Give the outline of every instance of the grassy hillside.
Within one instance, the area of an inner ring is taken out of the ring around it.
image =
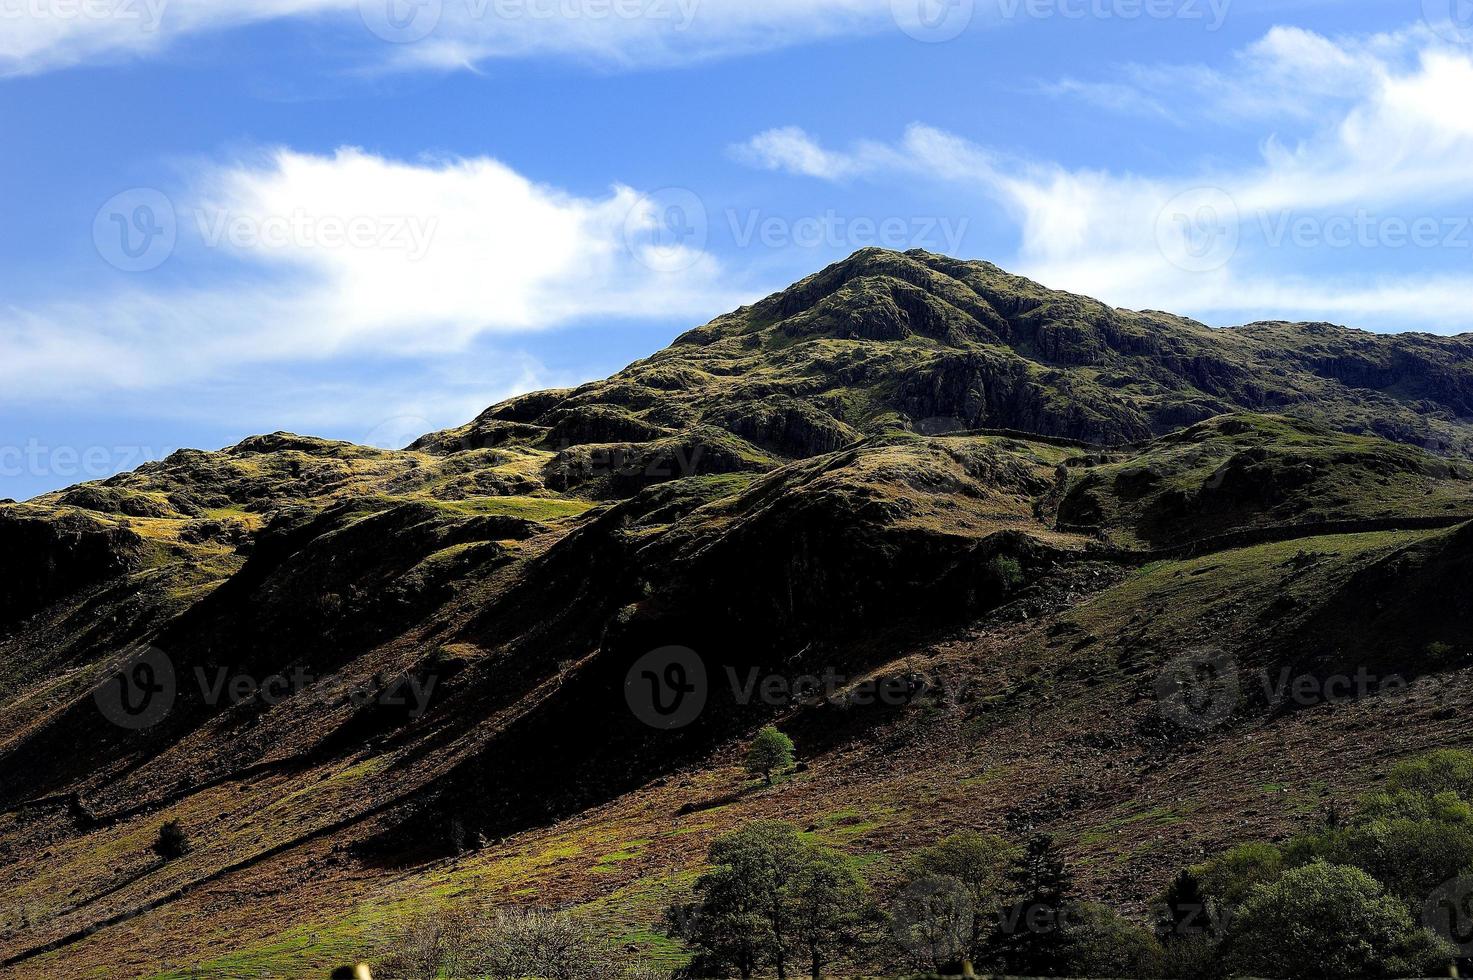
[[[0,961],[20,977],[321,976],[350,959],[376,956],[414,909],[468,899],[583,909],[615,940],[668,967],[688,955],[659,925],[664,908],[688,895],[712,838],[761,818],[784,818],[852,856],[882,895],[896,887],[905,857],[954,829],[1058,833],[1087,893],[1139,915],[1173,869],[1241,839],[1287,835],[1305,816],[1359,791],[1389,760],[1467,739],[1449,708],[1473,681],[1473,617],[1464,598],[1473,555],[1468,340],[1373,336],[1317,325],[1264,324],[1227,331],[1048,291],[983,263],[869,251],[700,329],[603,383],[519,397],[398,452],[274,433],[219,452],[183,452],[129,474],[0,508],[0,678]],[[705,710],[685,728],[651,728],[630,707],[631,667],[670,646],[690,649],[707,671]],[[852,694],[868,678],[901,684],[901,703],[747,697],[730,679],[831,674]],[[146,661],[176,682],[171,709],[149,725],[116,725],[104,709],[120,671]],[[802,766],[773,788],[748,779],[739,766],[743,740],[774,719],[797,740]],[[1202,659],[1231,667],[1233,690],[1184,707],[1172,700],[1171,678]],[[151,847],[168,820],[185,827],[195,848],[166,862]],[[234,677],[283,685],[228,696]],[[1365,674],[1348,698],[1331,681]]]

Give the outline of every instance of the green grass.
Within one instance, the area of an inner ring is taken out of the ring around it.
[[[496,516],[518,518],[539,522],[550,522],[580,516],[596,506],[588,501],[559,498],[520,496],[474,498],[457,501],[434,501],[435,506],[448,511],[477,516]]]

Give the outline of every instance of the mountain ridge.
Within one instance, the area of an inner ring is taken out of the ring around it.
[[[623,940],[673,963],[681,952],[657,927],[661,905],[683,894],[711,836],[744,820],[782,816],[870,857],[882,888],[926,835],[959,827],[1068,833],[1089,892],[1141,910],[1171,857],[1288,827],[1289,811],[1252,801],[1257,783],[1296,785],[1295,807],[1317,806],[1391,755],[1470,740],[1435,701],[1473,686],[1468,660],[1427,650],[1473,650],[1473,618],[1461,585],[1473,564],[1470,340],[1262,327],[1262,338],[1049,291],[987,264],[868,250],[700,328],[602,382],[517,396],[399,451],[274,432],[217,452],[186,450],[127,474],[1,508],[0,673],[0,908],[37,908],[24,927],[0,929],[0,959],[23,977],[83,977],[101,968],[167,978],[171,962],[205,963],[232,978],[265,969],[297,976],[355,956],[401,916],[403,896],[483,895],[569,904],[605,915]],[[1155,682],[1178,658],[1207,644],[1252,673],[1404,673],[1407,693],[1291,712],[1248,693],[1201,730],[1162,714]],[[630,708],[626,678],[643,657],[675,647],[696,652],[712,678],[705,711],[678,731],[649,727]],[[821,674],[905,680],[909,699],[900,706],[744,701],[722,678]],[[154,725],[113,725],[97,700],[142,656],[178,679],[176,700]],[[772,790],[744,783],[735,754],[751,730],[776,719],[797,738],[805,769]],[[303,677],[280,697],[215,698],[194,679]],[[176,862],[156,863],[147,845],[163,820],[180,820],[199,845]],[[1289,759],[1254,754],[1265,738],[1295,746]],[[429,688],[424,704],[388,695]],[[1180,819],[1157,820],[1164,795]]]

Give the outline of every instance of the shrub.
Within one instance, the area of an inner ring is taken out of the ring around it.
[[[178,859],[188,854],[194,846],[178,820],[171,820],[162,825],[152,849],[158,856],[166,861]]]
[[[1360,869],[1315,862],[1284,873],[1276,882],[1257,888],[1242,905],[1231,924],[1227,947],[1228,966],[1244,975],[1277,978],[1311,978],[1425,976],[1451,959],[1452,951],[1425,929],[1416,926],[1403,903],[1385,893],[1380,883]]]
[[[1465,800],[1473,801],[1473,753],[1451,749],[1436,751],[1398,765],[1392,770],[1388,780],[1388,788],[1391,792],[1406,791],[1430,797],[1446,792],[1450,792]]]
[[[1199,881],[1201,890],[1209,899],[1214,899],[1226,910],[1238,905],[1247,898],[1256,887],[1272,882],[1278,877],[1284,866],[1283,854],[1274,845],[1262,842],[1254,842],[1235,847],[1192,869]]]
[[[486,910],[462,908],[439,911],[412,919],[394,938],[392,954],[384,960],[379,973],[387,980],[434,980],[443,976],[481,978],[485,980],[521,980],[527,976],[545,980],[604,980],[621,974],[624,966],[609,950],[592,939],[583,925],[567,914],[540,910]]]
[[[1427,645],[1424,652],[1429,666],[1435,668],[1443,668],[1455,666],[1460,659],[1457,654],[1456,648],[1446,642],[1434,641]]]
[[[1063,949],[1064,971],[1067,975],[1086,977],[1139,978],[1153,978],[1162,976],[1164,967],[1164,951],[1160,943],[1150,931],[1121,917],[1105,906],[1092,903],[1082,903],[1072,906],[1066,919]]]
[[[1296,839],[1289,851],[1297,864],[1318,858],[1333,864],[1352,866],[1367,872],[1397,897],[1418,906],[1440,884],[1459,875],[1466,868],[1473,865],[1473,827],[1430,820],[1379,820]]]
[[[1005,595],[1011,593],[1025,582],[1025,576],[1021,565],[1016,558],[1005,555],[996,555],[987,564],[987,578],[998,592]]]

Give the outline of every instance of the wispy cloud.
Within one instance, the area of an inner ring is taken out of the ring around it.
[[[130,289],[100,294],[72,283],[72,299],[0,312],[0,391],[5,399],[62,398],[83,391],[146,391],[237,375],[251,365],[289,365],[366,355],[412,359],[452,354],[487,336],[511,336],[591,319],[693,319],[714,314],[750,298],[720,285],[722,271],[710,254],[667,235],[668,208],[662,198],[617,185],[603,198],[583,198],[535,183],[491,158],[408,163],[344,148],[327,157],[279,149],[259,160],[219,167],[171,197],[155,190],[131,192],[104,206],[96,228],[101,255],[133,273]],[[183,263],[198,286],[183,289],[146,270],[167,263]]]
[[[538,56],[566,56],[618,68],[667,66],[843,36],[896,29],[889,0],[9,0],[0,6],[0,75],[31,74],[100,60],[154,55],[186,36],[279,19],[311,20],[346,43],[362,45],[365,64],[387,67],[455,69],[493,59]]]
[[[1466,179],[1467,160],[1473,159],[1473,55],[1421,29],[1357,39],[1331,39],[1300,30],[1276,29],[1235,58],[1235,73],[1218,97],[1241,117],[1276,126],[1260,136],[1252,161],[1179,173],[1141,174],[1069,168],[1045,161],[1006,157],[957,135],[916,124],[897,143],[830,149],[802,130],[787,129],[759,135],[735,151],[747,160],[808,177],[932,180],[960,194],[981,193],[1001,203],[1015,220],[1019,236],[1016,269],[1055,286],[1092,293],[1120,305],[1174,309],[1208,315],[1335,317],[1366,325],[1454,331],[1473,328],[1473,188]],[[1112,88],[1115,109],[1169,108],[1170,89],[1193,77],[1218,77],[1200,67],[1135,70],[1139,104]],[[1353,252],[1360,258],[1353,274],[1329,259]],[[1217,116],[1199,111],[1193,125],[1209,125]],[[1410,248],[1423,260],[1406,270]],[[1307,118],[1295,102],[1317,110]]]

